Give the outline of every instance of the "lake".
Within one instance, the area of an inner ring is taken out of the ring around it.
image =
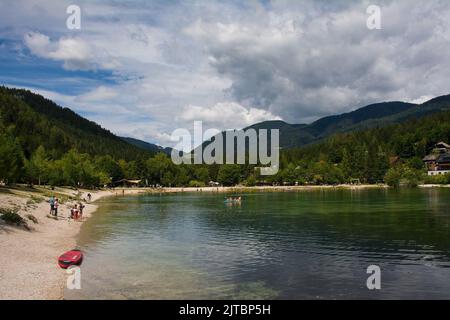
[[[65,299],[397,299],[450,299],[450,189],[405,189],[399,190],[374,189],[370,190],[333,190],[242,194],[242,205],[226,205],[223,194],[195,193],[130,196],[105,198],[99,202],[99,210],[83,224],[77,244],[86,254],[81,270],[82,290],[65,290]],[[378,265],[381,269],[381,290],[367,290],[366,281],[369,276],[366,272],[369,265]]]

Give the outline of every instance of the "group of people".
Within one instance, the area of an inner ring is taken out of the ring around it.
[[[70,214],[70,218],[76,220],[81,219],[83,215],[83,210],[85,206],[80,202],[77,204],[75,204],[73,208],[71,208]]]
[[[50,205],[50,215],[55,216],[57,216],[58,215],[59,199],[52,196],[49,201]]]
[[[237,197],[226,197],[226,202],[241,202],[241,196]]]
[[[83,202],[79,202],[79,203],[74,205],[70,210],[70,218],[76,220],[81,219],[83,215],[83,210],[86,206],[81,203]],[[53,216],[57,217],[58,215],[59,199],[54,197],[55,196],[51,196],[49,200],[50,208],[50,215]],[[89,193],[88,197],[90,202],[91,196]]]

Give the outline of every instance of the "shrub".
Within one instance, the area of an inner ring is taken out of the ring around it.
[[[191,180],[189,183],[189,187],[204,187],[205,185],[205,183],[197,180]]]
[[[427,176],[425,179],[425,183],[430,184],[448,184],[450,181],[450,175],[448,174],[444,174],[446,175],[441,175]]]
[[[419,181],[423,180],[422,173],[420,170],[416,170],[409,167],[406,167],[402,175],[405,181],[405,184],[409,187],[416,187],[419,185]]]
[[[14,225],[26,227],[24,228],[29,229],[27,224],[25,220],[16,212],[12,210],[8,209],[0,208],[0,214],[1,214],[0,218],[6,222],[6,223]]]
[[[255,186],[257,182],[255,176],[251,175],[252,176],[249,176],[246,180],[244,184],[246,185],[244,186],[252,187],[250,186]]]
[[[390,168],[392,169],[389,169],[384,177],[384,179],[385,183],[392,187],[397,187],[400,185],[401,173],[400,171],[395,168]]]

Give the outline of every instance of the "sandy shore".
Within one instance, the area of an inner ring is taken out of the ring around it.
[[[332,185],[314,186],[310,185],[306,186],[261,186],[247,187],[243,186],[225,187],[203,187],[197,188],[193,187],[185,188],[167,188],[155,189],[157,190],[161,190],[160,192],[168,193],[189,192],[209,192],[228,193],[251,192],[282,192],[299,191],[322,190],[347,189],[355,190],[362,189],[389,188],[387,185],[354,185],[345,184],[341,185],[330,186]]]
[[[356,190],[371,189],[390,188],[386,185],[382,184],[372,185],[365,184],[357,185],[343,184],[341,185],[321,185],[293,186],[261,186],[247,187],[243,186],[225,187],[183,187],[161,188],[118,188],[113,191],[115,195],[119,196],[123,194],[163,193],[175,193],[194,192],[217,193],[239,193],[262,192],[287,192],[323,190],[337,190],[341,189],[346,190]]]
[[[83,223],[67,219],[70,212],[70,206],[75,203],[74,198],[86,198],[87,192],[80,192],[67,189],[58,188],[53,191],[38,188],[35,192],[24,188],[10,189],[0,188],[0,207],[5,208],[16,208],[22,217],[32,213],[38,220],[38,225],[27,219],[27,223],[31,230],[26,230],[22,227],[10,226],[0,219],[0,281],[0,299],[62,299],[63,288],[67,274],[57,264],[57,257],[64,252],[76,247],[76,236]],[[56,220],[48,217],[49,210],[48,195],[54,192],[58,198],[64,197],[67,202],[60,205],[58,214],[60,218]],[[96,209],[96,205],[91,203],[85,203],[84,217],[88,218]],[[109,191],[90,192],[93,196],[92,202],[104,196],[111,195]]]

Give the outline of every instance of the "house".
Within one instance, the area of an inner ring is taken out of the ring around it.
[[[443,142],[438,142],[435,146],[431,153],[423,158],[423,160],[428,170],[428,175],[432,176],[434,175],[438,175],[450,173],[450,145]]]

